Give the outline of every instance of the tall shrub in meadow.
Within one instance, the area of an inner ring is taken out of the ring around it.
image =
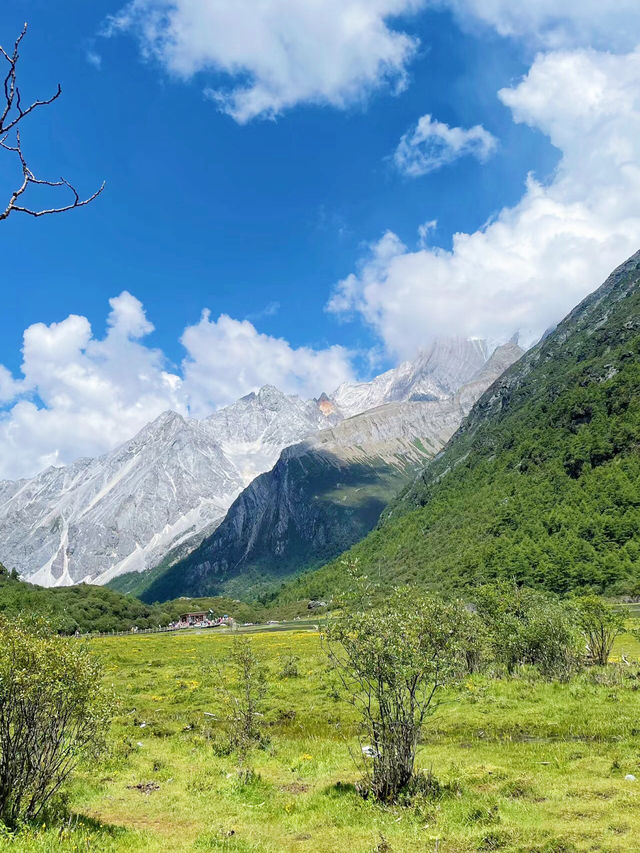
[[[607,665],[616,637],[624,631],[624,615],[616,610],[608,603],[598,596],[594,595],[579,597],[575,602],[577,610],[580,629],[585,639],[587,657],[592,664]]]
[[[346,609],[331,620],[324,636],[324,644],[329,660],[342,688],[343,694],[358,712],[365,777],[364,790],[382,802],[394,802],[404,792],[409,790],[416,777],[415,762],[420,733],[426,718],[434,709],[440,691],[460,675],[465,668],[464,648],[460,632],[463,610],[457,603],[447,603],[433,596],[406,590],[394,593],[385,602],[370,609]]]
[[[0,819],[9,826],[37,817],[60,790],[81,760],[96,757],[104,747],[112,706],[112,697],[103,684],[101,664],[83,641],[61,637],[53,633],[45,622],[11,621],[1,618],[0,623]]]

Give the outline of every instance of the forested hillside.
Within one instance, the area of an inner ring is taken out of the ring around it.
[[[358,558],[369,572],[388,582],[401,581],[447,588],[462,587],[499,576],[560,591],[589,588],[611,594],[640,592],[640,252],[615,271],[609,279],[484,394],[447,447],[385,513],[378,528],[348,553],[349,558]],[[340,587],[344,569],[341,559],[286,586],[279,596],[284,600],[328,595]]]
[[[187,611],[207,611],[211,608],[217,616],[228,614],[239,621],[254,621],[257,617],[256,609],[242,603],[225,598],[181,599],[166,602],[160,606],[144,604],[139,600],[104,587],[85,584],[56,588],[44,588],[19,580],[15,572],[10,572],[0,563],[0,613],[11,617],[25,614],[45,616],[58,632],[66,634],[120,631],[128,631],[135,626],[141,629],[165,626]]]

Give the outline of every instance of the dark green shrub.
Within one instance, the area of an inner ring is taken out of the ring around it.
[[[612,648],[617,636],[624,631],[624,616],[601,598],[595,595],[589,595],[577,599],[575,603],[577,609],[579,626],[586,642],[586,651],[589,661],[595,664],[604,665],[608,663]]]
[[[362,743],[362,765],[366,775],[361,791],[383,802],[396,802],[410,787],[415,777],[415,754],[423,722],[434,706],[438,692],[460,675],[465,668],[463,644],[459,632],[463,607],[411,590],[395,592],[384,604],[367,610],[346,610],[330,621],[324,639],[329,661],[341,685],[344,697],[357,709],[360,719]]]
[[[578,636],[575,611],[554,594],[506,583],[482,586],[477,592],[475,598],[478,615],[486,626],[494,660],[511,674],[520,666],[533,665],[543,675],[549,677],[566,677],[577,665]]]
[[[0,819],[9,826],[37,817],[59,791],[81,759],[95,756],[103,749],[111,713],[112,698],[102,685],[102,667],[83,642],[54,635],[45,622],[8,621],[2,617],[0,621]]]

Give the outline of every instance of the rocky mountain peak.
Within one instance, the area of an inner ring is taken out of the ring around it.
[[[169,435],[174,435],[184,429],[188,429],[188,421],[180,414],[172,410],[166,410],[140,430],[133,438],[121,445],[122,449],[136,450],[149,444],[165,441]]]
[[[0,537],[4,562],[27,578],[43,585],[65,585],[84,580],[103,583],[124,572],[142,570],[159,562],[169,551],[201,538],[217,525],[234,499],[255,477],[273,467],[282,449],[337,421],[323,413],[316,402],[285,394],[270,384],[201,420],[186,418],[174,411],[163,412],[128,441],[99,458],[78,460],[70,465],[50,468],[30,480],[0,482]]]
[[[324,416],[328,416],[336,414],[336,407],[334,403],[328,396],[324,391],[316,401],[318,407]]]
[[[256,396],[262,405],[269,407],[280,404],[290,399],[287,395],[275,386],[270,384],[266,384],[260,388]]]
[[[266,384],[256,391],[252,391],[242,397],[235,403],[230,406],[236,406],[240,405],[249,406],[259,406],[272,409],[277,408],[284,404],[290,398],[283,392],[275,386],[270,384]]]
[[[415,391],[422,376],[415,363],[410,363],[402,393],[411,395],[410,399],[384,403],[310,435],[306,440],[284,448],[275,467],[255,479],[236,499],[218,528],[193,552],[154,581],[144,593],[145,600],[154,601],[178,595],[229,594],[235,596],[257,591],[253,584],[270,583],[331,558],[365,535],[376,523],[385,503],[410,481],[431,457],[441,450],[480,395],[522,353],[516,345],[507,344],[495,351],[474,376],[454,393],[442,399]],[[468,371],[484,357],[484,351],[460,346]],[[423,354],[423,364],[441,357],[434,350]],[[319,407],[332,405],[325,393],[315,401]]]
[[[141,570],[156,564],[175,548],[192,548],[219,523],[236,497],[259,475],[272,469],[284,448],[304,441],[356,414],[390,403],[450,400],[454,391],[474,376],[488,361],[484,343],[455,338],[435,342],[415,358],[367,383],[345,384],[331,397],[324,393],[317,400],[304,400],[268,384],[199,421],[170,410],[159,415],[130,440],[97,459],[80,459],[68,466],[48,469],[30,480],[0,483],[0,537],[2,562],[33,581],[45,585],[71,584],[83,580],[102,583],[121,573]],[[454,427],[461,418],[456,401],[448,428]],[[379,418],[372,427],[382,435]],[[395,431],[397,418],[385,431]]]
[[[431,345],[418,353],[415,359],[404,362],[397,367],[378,376],[369,382],[342,384],[332,395],[333,401],[340,412],[349,417],[386,403],[410,400],[423,401],[446,399],[474,376],[486,362],[489,355],[485,341],[453,337],[434,341]]]

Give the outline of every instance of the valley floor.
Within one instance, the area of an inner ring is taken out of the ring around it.
[[[640,646],[627,634],[615,649],[616,660],[606,669],[593,669],[564,685],[523,677],[504,682],[472,677],[444,698],[435,715],[429,718],[419,756],[419,766],[432,771],[444,787],[440,796],[408,808],[383,808],[361,799],[352,787],[359,777],[347,746],[360,750],[353,735],[351,711],[327,685],[325,660],[317,633],[292,631],[254,634],[253,642],[268,664],[271,678],[265,721],[270,743],[251,755],[256,777],[249,785],[238,782],[234,755],[225,754],[223,733],[216,719],[225,711],[217,666],[228,650],[231,637],[210,633],[137,636],[92,641],[121,700],[109,757],[97,766],[83,769],[74,783],[69,807],[74,816],[66,827],[44,826],[0,839],[0,852],[41,853],[95,851],[110,853],[164,853],[168,851],[228,851],[232,853],[332,853],[347,850],[353,853],[504,851],[508,853],[572,853],[576,851],[632,851],[640,848],[640,667],[618,663],[623,652],[632,663],[638,660]],[[280,672],[288,654],[298,655],[298,678],[281,678]]]

